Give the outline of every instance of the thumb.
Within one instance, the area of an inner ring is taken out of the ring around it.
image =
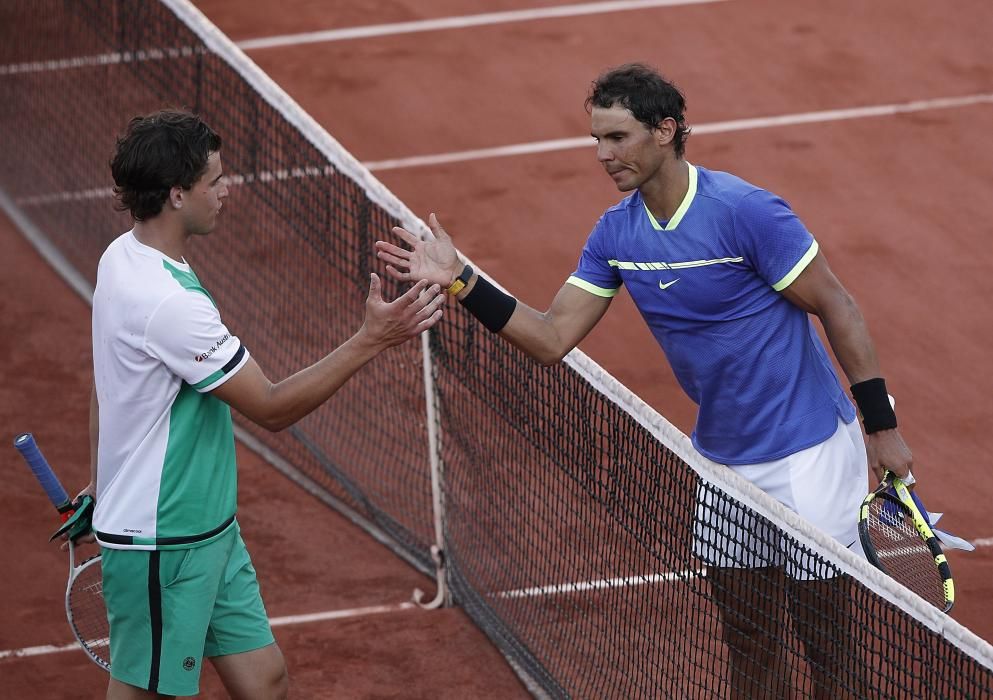
[[[436,238],[441,239],[450,238],[440,223],[437,217],[433,212],[429,216],[429,227]]]
[[[382,300],[381,291],[381,281],[377,274],[373,272],[370,276],[370,285],[368,297],[369,300],[380,301]]]

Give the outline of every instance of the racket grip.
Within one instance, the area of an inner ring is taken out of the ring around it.
[[[14,445],[21,454],[45,491],[48,497],[57,510],[63,514],[72,510],[72,504],[68,495],[39,449],[31,433],[23,433],[15,438]]]

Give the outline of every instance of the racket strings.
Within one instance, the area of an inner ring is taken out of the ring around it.
[[[110,666],[109,626],[102,588],[102,571],[98,560],[84,565],[73,580],[68,595],[68,610],[71,624],[81,644],[101,665]]]
[[[883,568],[892,577],[941,610],[946,606],[943,580],[937,568],[934,556],[916,529],[911,514],[890,501],[877,498],[870,504],[868,518],[868,529],[870,541]]]

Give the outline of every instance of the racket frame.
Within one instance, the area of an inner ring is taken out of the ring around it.
[[[20,453],[42,487],[52,504],[61,515],[63,523],[76,511],[64,488],[38,447],[32,433],[24,433],[17,436],[14,441],[14,446]],[[71,604],[72,585],[83,571],[92,566],[99,566],[102,557],[98,554],[86,559],[79,567],[75,567],[75,544],[70,538],[68,542],[69,564],[69,575],[64,602],[66,614],[72,633],[89,658],[100,667],[109,672],[110,668],[109,661],[93,651],[78,630],[74,617]]]
[[[65,599],[65,608],[66,616],[73,634],[84,651],[91,660],[106,671],[110,672],[109,649],[109,636],[105,639],[87,640],[78,629],[73,611],[72,603],[73,583],[89,568],[94,566],[101,567],[101,555],[97,554],[87,558],[79,566],[75,566],[75,545],[70,539],[68,548],[69,554],[69,576],[66,588]],[[106,651],[105,658],[91,648],[92,642],[105,642]]]
[[[871,564],[885,573],[886,569],[879,558],[869,536],[868,527],[869,506],[875,499],[885,499],[909,515],[918,535],[923,541],[934,559],[934,563],[942,582],[944,606],[940,608],[945,613],[949,612],[954,604],[954,583],[946,557],[937,538],[926,519],[917,506],[905,483],[892,472],[887,471],[881,484],[864,499],[860,508],[858,525],[859,535],[866,557]],[[896,496],[888,493],[891,487]]]

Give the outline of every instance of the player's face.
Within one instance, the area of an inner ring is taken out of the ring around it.
[[[628,109],[618,105],[609,108],[593,107],[591,114],[591,135],[597,140],[597,158],[607,173],[614,181],[619,191],[626,192],[636,189],[658,173],[664,159],[664,149],[659,142],[657,130],[651,129],[636,119]]]
[[[183,215],[186,231],[192,235],[204,235],[215,229],[217,217],[223,205],[223,200],[228,193],[222,167],[220,153],[215,151],[209,155],[206,168],[203,174],[183,196]]]

